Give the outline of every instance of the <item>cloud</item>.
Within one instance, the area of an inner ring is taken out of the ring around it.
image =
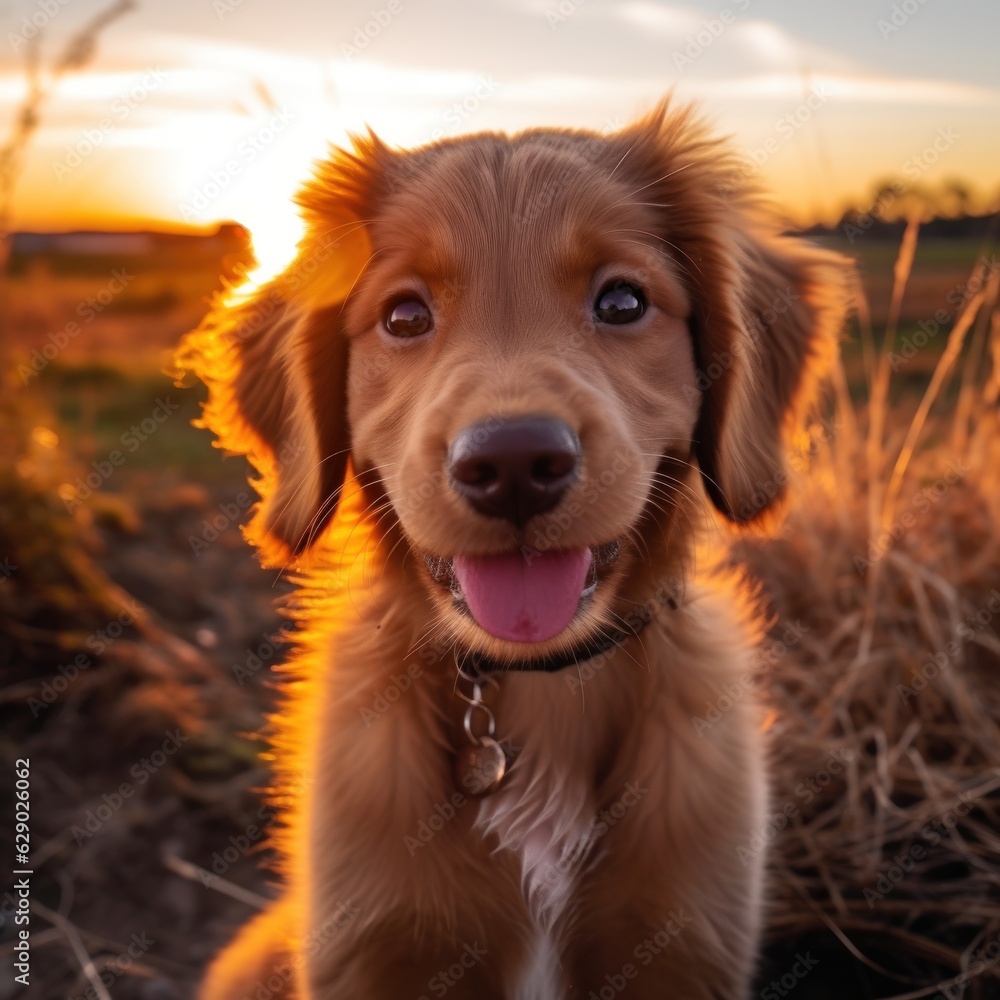
[[[1000,90],[945,80],[880,76],[864,73],[816,73],[799,71],[756,74],[741,76],[710,78],[686,81],[682,92],[703,100],[721,99],[751,102],[764,100],[798,102],[812,85],[821,89],[839,104],[936,106],[943,107],[991,107],[1000,104]]]
[[[749,56],[762,66],[773,69],[801,70],[806,67],[811,71],[849,71],[857,66],[854,62],[842,54],[797,37],[775,22],[761,19],[738,20],[732,27],[730,36],[734,46]]]
[[[675,39],[684,37],[690,32],[699,30],[705,17],[693,8],[674,6],[666,6],[642,0],[632,0],[606,8],[606,12],[611,18],[646,31],[652,31],[664,37]]]

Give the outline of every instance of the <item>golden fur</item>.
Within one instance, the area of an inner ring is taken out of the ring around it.
[[[397,998],[586,998],[626,983],[629,998],[738,998],[748,994],[761,925],[763,860],[740,852],[766,821],[767,791],[758,711],[749,693],[708,728],[692,724],[751,671],[755,625],[746,599],[735,585],[691,581],[701,479],[715,505],[734,522],[758,522],[782,491],[782,438],[802,412],[842,319],[841,260],[778,234],[749,196],[734,190],[734,160],[691,115],[664,106],[613,136],[554,130],[478,135],[399,152],[368,136],[320,166],[300,198],[309,229],[294,264],[263,288],[233,295],[184,344],[180,358],[210,385],[205,421],[226,448],[247,454],[260,473],[261,502],[247,531],[268,565],[296,564],[303,630],[274,737],[285,888],[283,899],[248,925],[211,968],[202,1000],[284,995],[302,1000]],[[617,539],[623,550],[564,632],[540,644],[515,643],[489,635],[432,578],[421,557],[605,545]],[[566,421],[583,443],[582,475],[557,508],[517,525],[478,513],[454,490],[444,467],[449,441],[479,420],[542,413]],[[564,650],[638,612],[651,619],[641,633],[587,662],[552,673],[501,673],[486,696],[515,761],[498,791],[478,801],[461,796],[451,775],[465,704],[456,694],[456,648],[510,661]],[[591,306],[597,286],[608,276],[642,287],[650,307],[636,328],[595,328]],[[397,345],[379,328],[391,296],[418,291],[434,312],[433,336]]]

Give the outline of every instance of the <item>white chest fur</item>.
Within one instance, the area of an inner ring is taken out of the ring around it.
[[[505,688],[496,736],[506,737],[517,750],[515,760],[499,789],[478,804],[476,830],[499,851],[512,853],[519,863],[523,898],[533,926],[529,959],[511,993],[518,1000],[552,1000],[561,996],[563,977],[558,967],[563,935],[577,903],[580,877],[602,852],[594,773],[599,740],[595,726],[560,677],[537,675],[504,679]]]
[[[561,995],[560,950],[560,928],[574,903],[579,875],[590,859],[595,845],[595,809],[589,795],[580,782],[550,770],[528,776],[526,766],[520,772],[515,768],[504,788],[481,802],[476,826],[485,837],[499,841],[500,849],[513,852],[520,860],[522,891],[534,928],[530,957],[514,993],[516,1000],[553,1000]]]

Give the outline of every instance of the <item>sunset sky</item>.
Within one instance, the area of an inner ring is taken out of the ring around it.
[[[125,227],[147,224],[207,224],[233,217],[261,236],[290,237],[296,225],[288,199],[327,144],[369,124],[387,141],[407,146],[468,131],[549,124],[611,129],[648,108],[668,89],[698,101],[791,214],[803,219],[836,213],[848,200],[861,201],[877,179],[899,176],[931,185],[955,176],[969,181],[987,203],[1000,196],[1000,7],[995,0],[844,0],[836,4],[782,0],[734,0],[679,5],[642,0],[438,0],[147,0],[104,32],[95,58],[84,71],[59,80],[15,195],[15,224],[20,228]],[[23,62],[32,20],[44,24],[42,60],[51,59],[71,32],[108,4],[95,0],[0,0],[0,125],[7,129],[25,90]]]

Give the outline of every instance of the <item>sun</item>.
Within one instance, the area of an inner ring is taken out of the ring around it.
[[[263,203],[257,206],[249,206],[239,214],[236,220],[250,231],[253,249],[257,264],[247,275],[247,281],[258,287],[266,283],[284,271],[294,258],[297,246],[305,231],[305,224],[294,205],[289,200],[282,203]]]

